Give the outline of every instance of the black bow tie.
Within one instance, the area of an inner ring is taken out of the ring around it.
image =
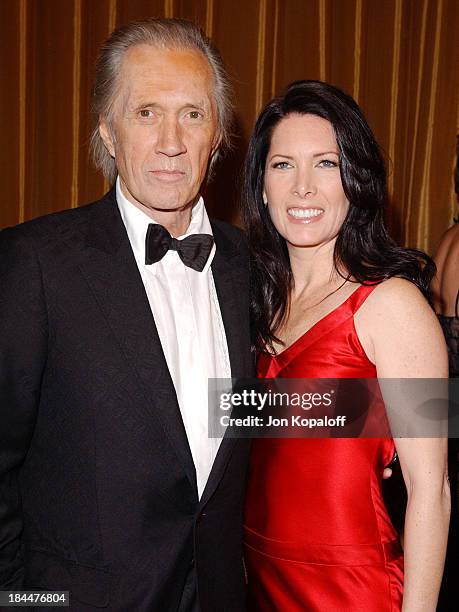
[[[214,242],[213,236],[206,234],[193,234],[181,240],[172,237],[164,227],[158,224],[149,224],[146,236],[145,253],[145,264],[152,264],[162,259],[169,249],[176,250],[180,258],[185,265],[197,271],[202,271],[208,259]]]

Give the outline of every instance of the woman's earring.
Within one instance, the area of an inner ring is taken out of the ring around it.
[[[268,204],[268,202],[267,197],[265,193],[263,193],[263,202],[266,207]]]

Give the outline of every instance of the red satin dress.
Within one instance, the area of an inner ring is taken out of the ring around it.
[[[385,438],[284,439],[254,439],[249,469],[244,531],[245,560],[249,587],[249,611],[266,612],[395,612],[401,610],[403,587],[403,558],[396,531],[391,523],[382,498],[381,485],[383,468],[392,460],[395,449],[393,439]],[[368,359],[360,343],[355,329],[353,316],[375,286],[360,286],[346,301],[318,322],[292,345],[277,356],[260,354],[257,374],[262,378],[376,378],[375,366]]]

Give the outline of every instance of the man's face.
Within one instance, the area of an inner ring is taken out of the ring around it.
[[[123,61],[111,125],[101,120],[100,133],[109,152],[115,159],[123,193],[130,201],[149,214],[159,211],[162,218],[165,214],[183,210],[193,205],[205,176],[209,158],[219,144],[215,106],[212,93],[214,84],[208,61],[201,53],[192,49],[165,49],[143,44],[129,48]]]

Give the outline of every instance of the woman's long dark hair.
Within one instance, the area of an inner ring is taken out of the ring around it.
[[[263,199],[265,164],[274,127],[289,114],[312,114],[327,120],[332,124],[340,154],[340,171],[343,189],[350,204],[347,215],[338,234],[334,250],[334,267],[343,278],[352,277],[360,284],[372,284],[394,276],[412,281],[430,300],[429,284],[435,272],[435,265],[429,256],[418,250],[401,248],[389,236],[384,220],[384,212],[386,201],[386,171],[380,149],[359,107],[351,97],[340,90],[324,82],[308,80],[294,82],[288,87],[284,96],[272,100],[263,110],[256,123],[249,145],[245,166],[243,196],[243,215],[250,243],[252,284],[251,313],[253,334],[252,343],[254,349],[272,350],[276,332],[285,320],[288,313],[289,295],[294,285],[286,243],[274,227]]]

